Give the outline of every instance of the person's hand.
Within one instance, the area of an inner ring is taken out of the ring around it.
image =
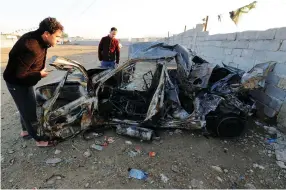
[[[46,68],[40,71],[40,73],[42,78],[46,77],[46,76],[50,73],[46,71]]]

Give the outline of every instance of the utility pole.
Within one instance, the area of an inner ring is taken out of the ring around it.
[[[185,24],[184,33],[186,30],[186,26]]]
[[[205,21],[204,26],[204,31],[207,31],[208,20],[209,16],[206,16],[206,18],[202,20],[204,20]]]
[[[169,30],[168,32],[168,39],[169,37]]]

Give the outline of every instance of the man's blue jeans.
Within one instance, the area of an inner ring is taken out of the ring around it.
[[[114,69],[115,67],[115,62],[113,61],[102,61],[101,63],[101,67],[104,68],[110,68]]]

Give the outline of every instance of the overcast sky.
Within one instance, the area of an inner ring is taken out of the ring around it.
[[[217,22],[217,15],[222,14],[228,17],[228,12],[253,2],[253,0],[152,0],[49,0],[45,1],[35,0],[0,0],[0,32],[12,32],[19,29],[26,29],[38,26],[39,22],[47,16],[56,17],[63,24],[67,33],[71,36],[81,36],[91,38],[99,38],[108,33],[110,28],[114,26],[118,28],[118,37],[136,37],[159,36],[166,36],[169,30],[171,34],[181,33],[184,29],[185,24],[187,29],[191,29],[207,15],[209,15],[213,23]],[[249,29],[262,29],[272,27],[277,27],[286,26],[286,0],[256,0],[259,4],[263,5],[260,12],[255,14],[251,18],[247,20],[252,22],[244,22],[244,28]],[[222,27],[215,24],[210,23],[210,30],[221,32]],[[228,18],[229,25],[225,26],[226,30],[234,26]]]

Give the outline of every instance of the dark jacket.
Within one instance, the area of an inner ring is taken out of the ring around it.
[[[112,39],[108,36],[106,36],[102,38],[99,44],[98,51],[98,57],[100,61],[115,61],[118,65],[120,57],[120,52],[119,43],[117,39]]]
[[[41,76],[40,71],[45,68],[45,63],[48,45],[44,42],[41,36],[43,34],[37,30],[25,34],[18,40],[9,53],[9,58],[7,66],[3,74],[4,80],[9,83],[12,84],[28,86],[33,86],[37,84],[40,79],[41,81]]]

